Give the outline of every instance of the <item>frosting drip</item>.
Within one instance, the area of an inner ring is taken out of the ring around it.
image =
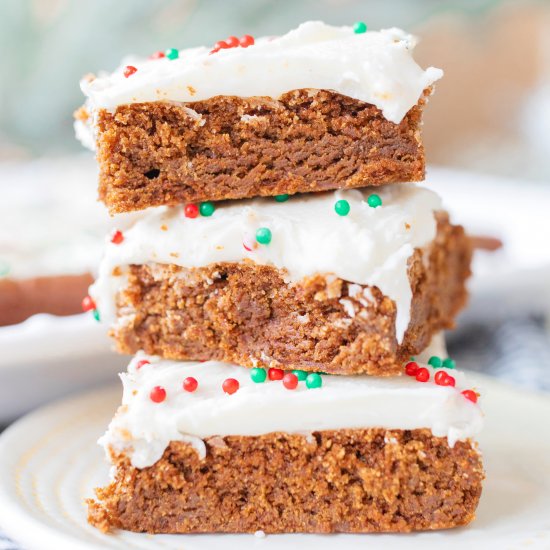
[[[253,47],[223,49],[211,55],[211,48],[203,47],[181,50],[178,59],[143,59],[132,57],[125,58],[120,68],[110,74],[104,73],[93,79],[86,78],[81,81],[81,89],[87,97],[87,106],[91,113],[100,109],[114,110],[119,105],[140,102],[165,101],[192,102],[220,95],[248,97],[261,96],[276,98],[291,90],[307,88],[331,90],[377,106],[388,120],[398,124],[408,111],[417,103],[423,92],[442,76],[442,70],[431,67],[424,71],[414,60],[411,54],[417,39],[401,30],[394,28],[357,34],[349,27],[337,27],[318,22],[307,22],[283,36],[259,38]],[[123,73],[126,65],[135,66],[138,70],[127,79]],[[79,137],[90,144],[79,127]]]
[[[127,265],[152,263],[175,264],[184,267],[201,267],[220,262],[239,262],[245,259],[286,270],[288,280],[294,282],[317,273],[335,276],[352,283],[377,287],[397,304],[396,335],[400,343],[409,324],[412,293],[408,276],[408,261],[415,249],[427,246],[436,236],[436,221],[433,213],[442,206],[439,197],[433,192],[412,183],[378,187],[374,190],[382,199],[382,207],[372,208],[365,202],[374,189],[340,190],[333,192],[297,195],[282,203],[266,198],[220,203],[211,217],[186,218],[181,207],[157,207],[144,212],[124,233],[124,240],[119,244],[107,243],[98,278],[90,290],[104,320],[112,322],[116,317],[115,301],[117,292],[125,285],[124,269]],[[258,244],[255,239],[256,230],[263,227],[270,229],[272,237],[270,244]],[[338,216],[333,207],[338,200],[347,200],[351,209],[347,216]]]
[[[253,383],[249,369],[219,362],[172,362],[140,353],[131,362],[127,372],[121,375],[123,386],[123,403],[100,442],[104,446],[128,452],[135,467],[142,468],[151,465],[160,458],[170,441],[184,441],[193,444],[200,456],[204,457],[206,450],[203,439],[212,436],[238,435],[253,436],[274,432],[299,433],[309,434],[313,431],[361,428],[413,429],[429,428],[436,437],[447,437],[451,447],[456,441],[474,437],[484,424],[481,409],[462,395],[460,391],[468,387],[464,374],[455,370],[449,371],[456,378],[456,387],[440,386],[433,382],[436,369],[428,368],[432,374],[430,382],[421,383],[410,377],[382,378],[367,376],[323,376],[322,388],[308,389],[302,381],[295,390],[287,390],[280,381]],[[239,380],[240,388],[232,395],[223,394],[222,383],[227,377]],[[166,400],[160,404],[152,402],[149,395],[155,385],[166,389]],[[199,387],[192,394],[181,389],[183,380],[189,376],[196,378]],[[148,359],[151,363],[137,368],[138,360]]]

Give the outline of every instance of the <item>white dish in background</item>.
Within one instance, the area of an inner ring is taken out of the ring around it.
[[[96,322],[90,313],[64,317],[41,314],[34,316],[19,324],[0,328],[0,424],[5,423],[30,410],[44,403],[71,393],[111,382],[115,379],[117,373],[125,368],[128,358],[116,355],[112,350],[112,343],[107,336],[105,326]]]
[[[198,550],[221,548],[262,548],[269,550],[294,548],[328,550],[338,546],[348,548],[418,549],[427,550],[477,548],[501,550],[527,547],[536,550],[550,547],[550,441],[547,420],[550,416],[550,397],[539,394],[521,392],[488,378],[471,374],[473,380],[482,390],[487,421],[480,441],[487,473],[477,518],[470,526],[453,530],[401,535],[270,535],[262,539],[249,535],[151,535],[122,532],[106,536],[87,524],[84,500],[93,495],[93,488],[107,483],[109,467],[96,440],[104,431],[120,399],[120,387],[112,387],[50,405],[23,418],[0,436],[0,524],[7,534],[30,550],[53,548],[57,550],[144,549],[156,548]]]
[[[462,322],[472,320],[479,321],[529,313],[550,313],[550,246],[548,242],[550,234],[550,184],[502,178],[481,174],[432,166],[427,168],[427,179],[423,184],[437,192],[443,199],[443,205],[450,212],[452,222],[464,225],[469,234],[496,237],[502,240],[504,246],[495,252],[479,251],[475,253],[473,265],[473,276],[469,282],[471,297],[467,309],[461,316]]]

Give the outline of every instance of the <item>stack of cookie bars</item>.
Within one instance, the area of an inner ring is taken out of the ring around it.
[[[89,502],[89,521],[104,531],[117,528],[154,533],[243,532],[402,532],[463,526],[474,517],[484,474],[474,438],[483,424],[477,394],[444,351],[440,332],[451,327],[466,298],[465,282],[470,272],[471,243],[460,226],[452,225],[436,193],[412,183],[424,179],[424,152],[421,140],[421,114],[441,70],[420,68],[411,57],[415,38],[397,29],[369,32],[364,23],[342,28],[309,21],[280,38],[229,37],[210,48],[160,51],[145,60],[127,59],[115,73],[86,77],[81,84],[88,101],[77,113],[77,135],[97,151],[100,198],[121,223],[110,237],[97,279],[83,305],[107,324],[120,352],[134,354],[123,380],[123,403],[101,441],[114,467],[112,481]],[[138,211],[129,222],[122,213]]]

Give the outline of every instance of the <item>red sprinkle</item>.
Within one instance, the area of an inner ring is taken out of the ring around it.
[[[116,230],[113,234],[111,238],[111,242],[118,245],[122,243],[124,239],[124,237],[121,231],[117,230]]]
[[[222,387],[223,391],[228,394],[230,395],[236,392],[239,388],[239,382],[235,379],[231,378],[228,378],[223,382]]]
[[[415,376],[418,371],[419,367],[419,366],[416,362],[412,361],[408,363],[407,363],[405,367],[406,374],[410,376]]]
[[[226,49],[230,48],[230,47],[226,41],[225,41],[222,40],[215,43],[213,49],[215,50]]]
[[[434,379],[436,384],[444,386],[448,385],[446,380],[448,375],[445,371],[439,371],[435,373]]]
[[[296,375],[292,373],[288,373],[284,375],[283,380],[283,384],[287,389],[292,390],[296,389],[298,385],[298,379]]]
[[[163,402],[166,398],[166,390],[160,386],[156,386],[151,390],[150,394],[150,398],[153,402],[158,403],[159,403]]]
[[[467,399],[474,403],[477,403],[478,397],[478,395],[472,390],[468,389],[461,392]]]
[[[284,376],[284,371],[281,369],[273,368],[269,368],[268,371],[268,376],[269,380],[273,381],[278,380],[282,380]]]
[[[158,51],[149,56],[149,59],[160,59],[165,57],[165,53],[161,51]]]
[[[430,376],[428,369],[424,368],[419,368],[416,373],[416,380],[420,382],[426,382],[429,380]]]
[[[147,360],[140,360],[136,365],[136,370],[138,370],[142,368],[144,366],[151,363]]]
[[[192,203],[185,205],[184,211],[185,217],[191,218],[195,218],[198,217],[199,213],[199,209],[197,205],[193,203]]]
[[[193,392],[197,389],[198,385],[198,384],[197,380],[193,377],[188,377],[184,379],[183,384],[183,389],[188,392]]]
[[[254,45],[255,42],[253,37],[250,35],[245,35],[240,38],[239,42],[241,46],[245,48],[249,46]]]
[[[456,382],[455,378],[449,375],[447,375],[447,380],[446,378],[447,384],[448,385],[454,387],[455,387],[456,383]]]
[[[225,43],[231,48],[238,47],[240,43],[238,38],[234,36],[231,36],[225,40]]]
[[[127,78],[137,72],[137,68],[134,66],[128,65],[130,66],[126,66],[123,73],[126,78]]]
[[[96,309],[96,305],[94,301],[90,296],[86,296],[82,301],[82,310],[85,312],[90,311]]]

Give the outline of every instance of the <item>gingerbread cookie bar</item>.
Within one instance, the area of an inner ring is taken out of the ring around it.
[[[266,533],[403,532],[452,528],[472,521],[482,488],[483,468],[474,438],[483,425],[477,395],[461,372],[451,369],[409,362],[406,376],[401,378],[345,377],[259,369],[250,370],[218,362],[180,363],[138,354],[122,377],[124,388],[123,403],[101,441],[114,467],[113,481],[89,501],[89,521],[104,531],[119,528],[148,533],[252,533],[261,529]]]
[[[346,374],[400,375],[403,360],[425,349],[434,334],[453,325],[455,317],[466,301],[465,282],[470,272],[471,245],[462,228],[451,224],[436,194],[413,184],[300,195],[282,203],[269,199],[221,203],[202,213],[181,208],[162,208],[149,212],[108,246],[100,271],[100,275],[90,292],[102,319],[109,323],[119,351],[130,354],[140,350],[178,360],[223,360],[249,367],[262,366]]]
[[[99,194],[111,212],[138,210],[153,206],[202,201],[269,196],[423,180],[425,162],[420,130],[423,105],[441,71],[435,68],[421,69],[412,58],[415,38],[397,29],[356,34],[351,27],[334,27],[318,22],[307,22],[282,37],[255,39],[214,48],[174,49],[146,60],[132,60],[111,74],[85,77],[80,85],[88,101],[76,115],[77,134],[83,143],[96,149],[100,169]]]

